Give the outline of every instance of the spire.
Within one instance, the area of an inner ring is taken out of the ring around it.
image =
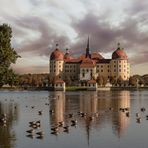
[[[120,48],[120,43],[118,42],[117,47],[118,51]]]
[[[56,44],[56,49],[60,48],[59,47],[59,44],[57,42]]]
[[[66,53],[68,54],[69,53],[69,49],[67,47],[66,49]]]
[[[86,51],[86,56],[84,57],[88,58],[87,57],[91,58],[90,50],[89,45],[89,35],[88,38]]]
[[[89,37],[88,35],[87,47],[89,50]]]

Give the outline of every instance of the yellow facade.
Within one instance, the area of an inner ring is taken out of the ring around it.
[[[81,56],[77,58],[70,58],[72,57],[68,54],[70,53],[65,53],[66,57],[66,59],[63,52],[58,49],[54,49],[56,50],[51,54],[50,65],[50,74],[53,76],[60,76],[63,80],[67,78],[69,78],[74,81],[74,80],[83,81],[87,81],[92,79],[96,79],[98,76],[102,76],[108,79],[111,77],[112,77],[115,79],[122,78],[122,80],[129,80],[130,74],[130,64],[128,60],[127,56],[124,50],[119,47],[120,44],[119,44],[117,49],[113,52],[112,57],[111,59],[99,58],[100,55],[99,54],[95,52],[96,57],[91,57],[92,54],[89,53],[89,44],[86,49],[86,54]]]

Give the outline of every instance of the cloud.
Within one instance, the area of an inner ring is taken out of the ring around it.
[[[148,1],[131,0],[129,3],[129,0],[118,0],[118,2],[113,0],[106,0],[105,4],[103,0],[96,0],[92,1],[86,0],[61,0],[59,3],[59,0],[16,0],[9,6],[10,0],[2,0],[0,8],[0,14],[1,12],[0,21],[5,22],[11,25],[13,30],[14,38],[13,36],[12,44],[20,55],[23,55],[22,60],[28,58],[23,56],[25,52],[29,55],[42,57],[43,56],[49,57],[49,55],[54,49],[57,41],[63,51],[66,47],[70,48],[72,54],[77,55],[81,54],[85,52],[86,45],[88,34],[90,38],[90,43],[91,51],[98,51],[104,54],[111,53],[115,50],[118,42],[121,42],[121,46],[124,47],[129,57],[133,64],[147,63],[147,58],[148,36],[147,15]],[[33,67],[32,63],[27,63],[29,68],[28,69],[33,71]]]

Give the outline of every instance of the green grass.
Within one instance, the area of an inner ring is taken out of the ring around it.
[[[87,90],[87,89],[82,87],[76,86],[70,86],[66,87],[66,90],[69,91],[74,91],[83,90]]]

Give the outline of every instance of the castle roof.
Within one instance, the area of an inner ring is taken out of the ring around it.
[[[64,58],[64,53],[59,49],[57,48],[51,53],[50,60],[63,60]]]
[[[120,47],[120,43],[118,43],[118,48],[114,51],[112,55],[112,59],[127,59],[128,57],[123,48],[122,50]]]
[[[94,80],[90,80],[86,83],[91,84],[96,84],[96,81]]]
[[[95,67],[95,61],[89,58],[85,58],[84,60],[83,58],[81,65],[80,63],[80,68],[91,68]]]
[[[110,63],[111,59],[101,59],[96,61],[98,62],[96,63],[104,63],[105,64]]]
[[[59,79],[58,79],[54,81],[55,84],[59,84],[57,83],[63,84],[65,82],[63,80]]]

